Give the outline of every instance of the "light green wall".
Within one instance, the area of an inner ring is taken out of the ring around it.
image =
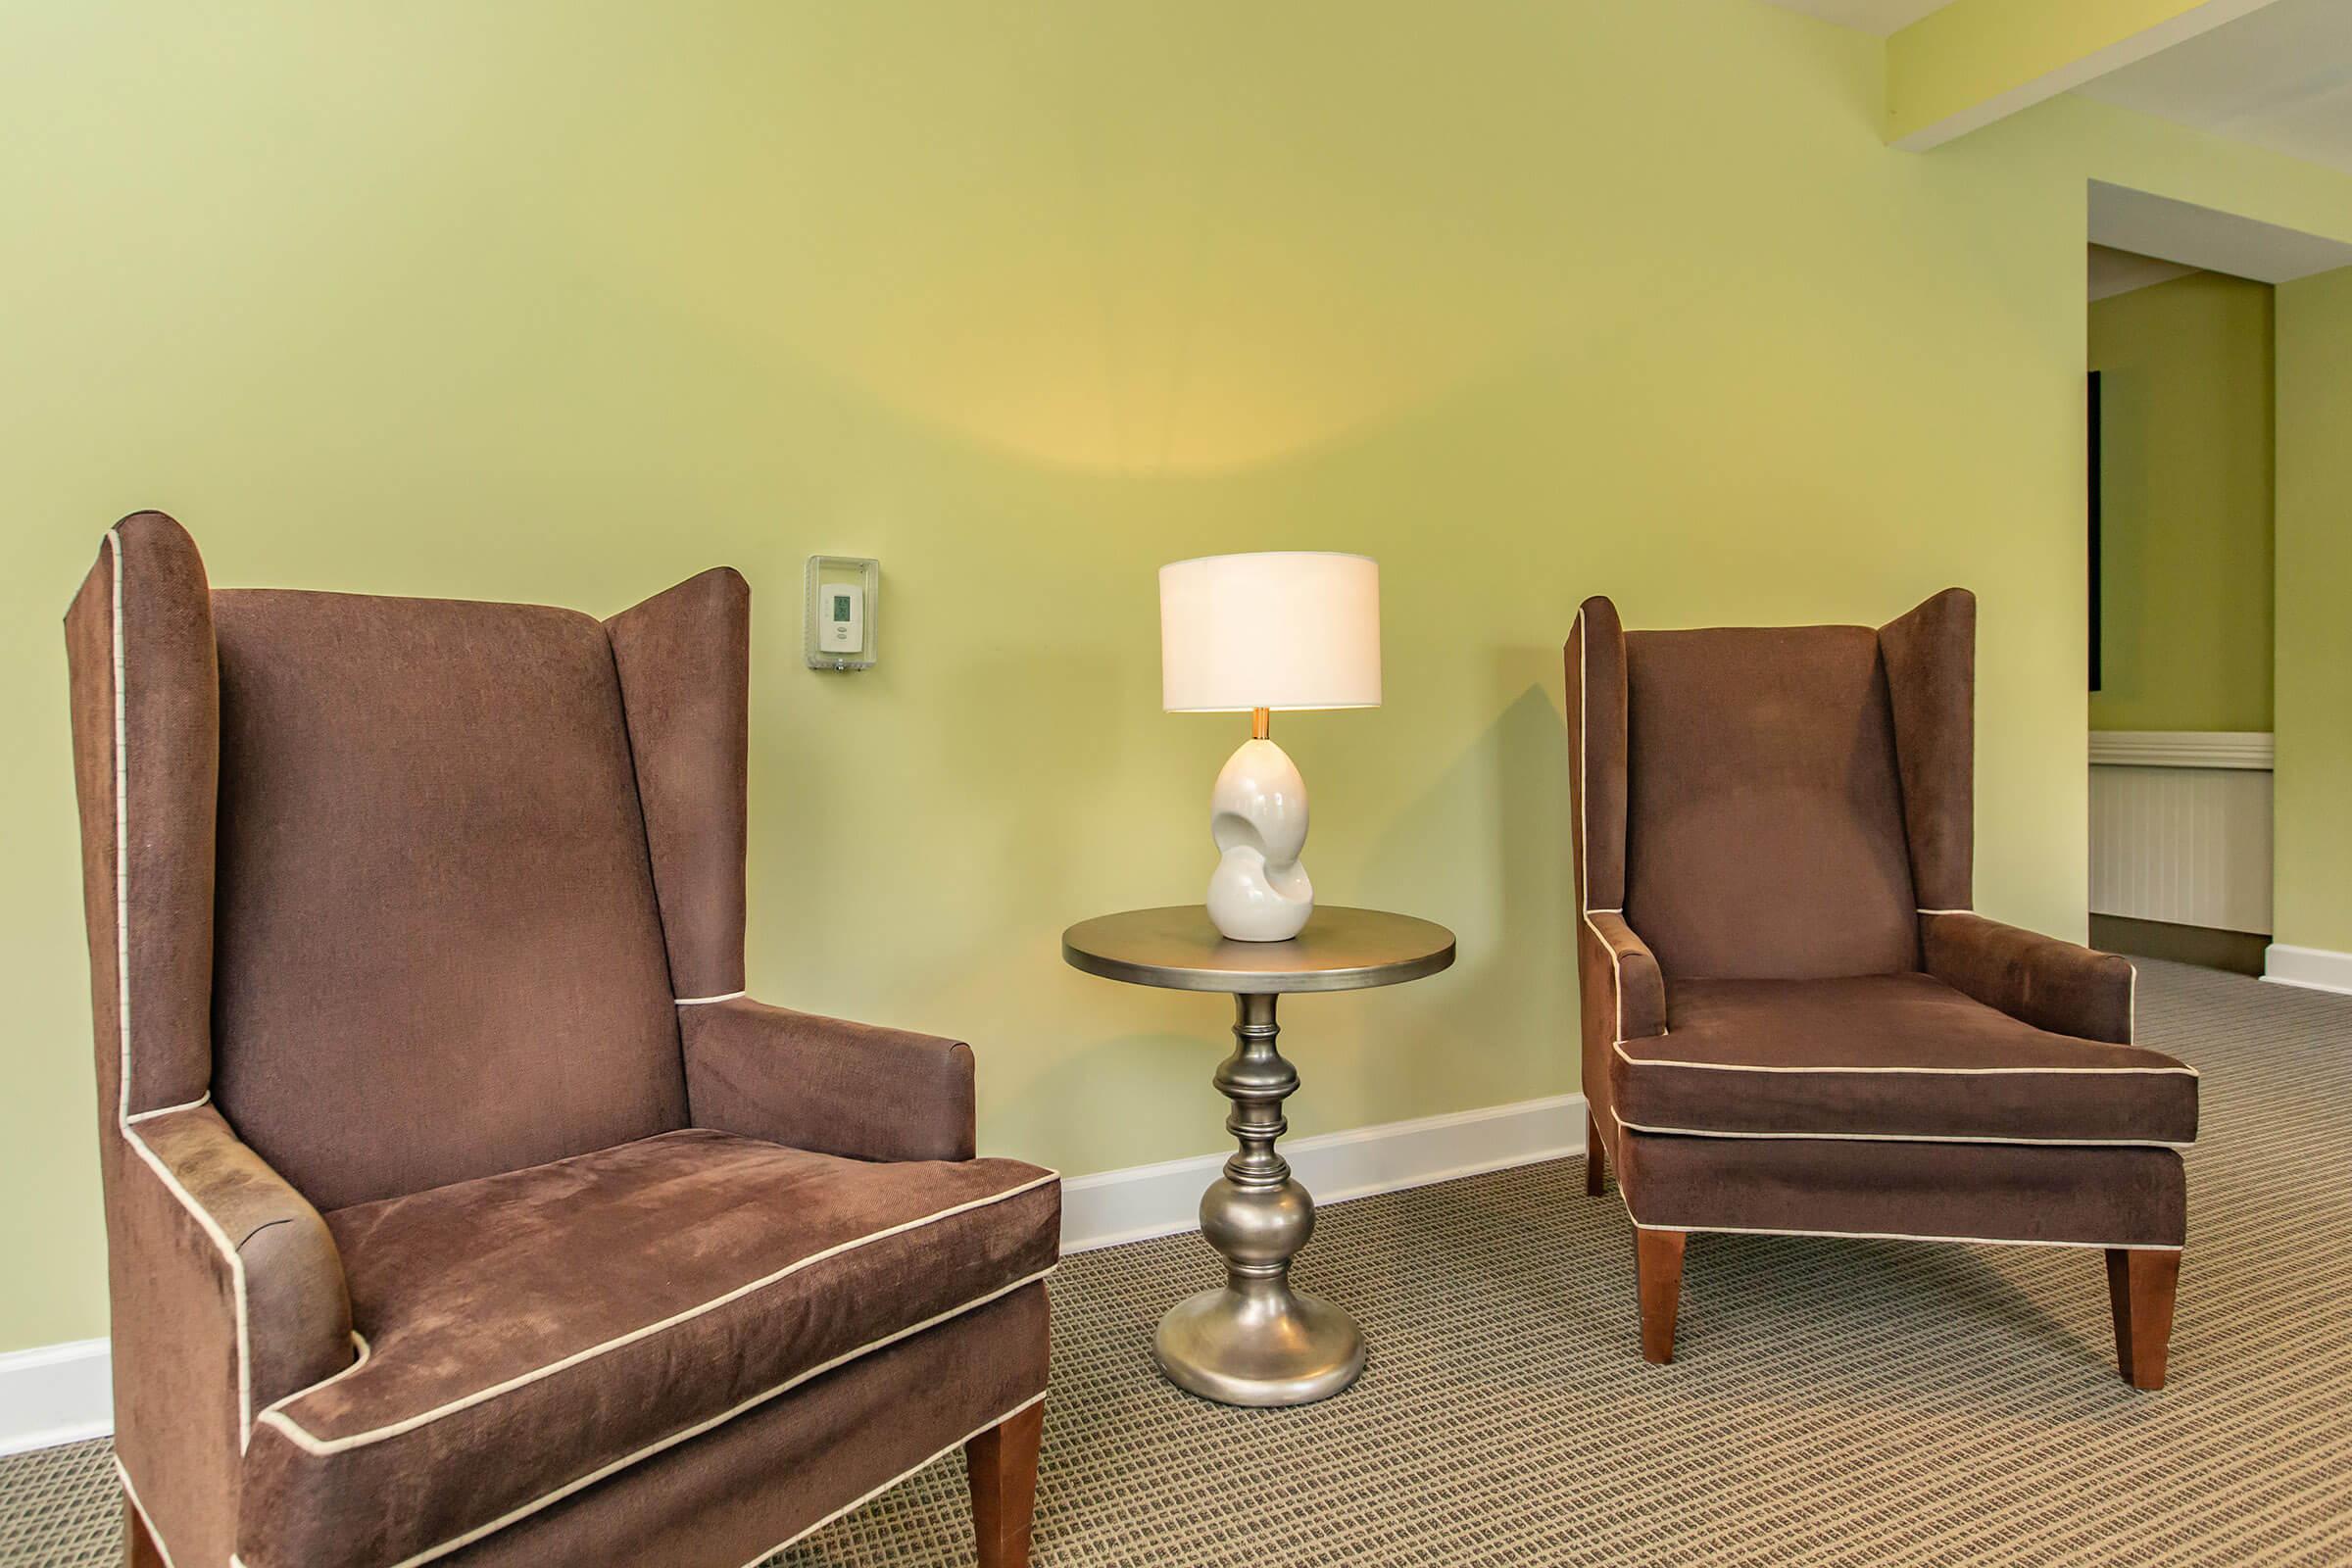
[[[2278,676],[2275,778],[2275,941],[2289,945],[2352,954],[2352,269],[2343,269],[2278,287]]]
[[[1058,962],[1058,929],[1101,910],[1198,898],[1211,865],[1204,798],[1236,724],[1157,711],[1154,566],[1197,552],[1282,547],[1368,551],[1385,566],[1387,708],[1287,719],[1281,736],[1317,790],[1308,864],[1325,899],[1411,909],[1456,928],[1462,961],[1431,982],[1293,1005],[1301,1134],[1561,1093],[1577,1086],[1559,646],[1581,597],[1611,592],[1633,625],[1884,619],[1950,582],[1982,595],[1979,900],[1999,916],[2076,936],[2084,928],[2082,471],[2083,179],[2089,175],[2352,238],[2352,180],[2093,104],[2059,100],[1921,158],[1882,144],[1880,42],[1746,0],[1430,6],[952,0],[848,6],[498,4],[163,6],[58,0],[11,9],[0,58],[0,429],[8,432],[0,781],[12,896],[0,904],[10,1094],[0,1098],[0,1348],[103,1332],[89,1043],[58,616],[111,518],[144,504],[175,511],[203,544],[216,581],[549,600],[605,613],[716,561],[756,584],[752,981],[770,1000],[969,1037],[981,1056],[983,1145],[1081,1173],[1216,1149],[1227,1004],[1089,980]],[[820,550],[884,561],[883,664],[848,678],[799,665],[800,563]]]
[[[2266,731],[2272,727],[2273,592],[2273,441],[2272,289],[2264,284],[2204,272],[2090,303],[2089,366],[2103,373],[2102,688],[2089,698],[2092,730]]]

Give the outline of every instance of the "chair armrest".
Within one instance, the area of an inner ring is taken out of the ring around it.
[[[1666,998],[1662,972],[1651,951],[1617,911],[1593,911],[1584,916],[1591,935],[1597,940],[1601,956],[1606,958],[1610,1005],[1611,1043],[1664,1034],[1667,1029]]]
[[[940,1038],[794,1011],[743,999],[682,1006],[679,1013],[690,1112],[696,1125],[811,1151],[870,1160],[964,1160],[976,1156],[974,1058],[968,1045]]]
[[[1610,1158],[1617,1158],[1617,1124],[1610,1094],[1612,1058],[1620,1042],[1664,1034],[1668,1026],[1663,973],[1650,950],[1617,910],[1585,912],[1578,925],[1577,946],[1582,1042],[1582,1076],[1595,1136],[1607,1141]]]
[[[123,1128],[125,1139],[142,1148],[162,1190],[143,1205],[169,1228],[183,1229],[188,1246],[143,1250],[134,1264],[157,1283],[139,1298],[143,1313],[171,1313],[181,1298],[201,1299],[209,1291],[176,1275],[196,1258],[226,1265],[222,1242],[236,1260],[229,1287],[244,1364],[242,1427],[266,1407],[350,1366],[354,1358],[353,1322],[344,1267],[334,1238],[317,1209],[233,1132],[210,1103],[146,1117]],[[125,1179],[142,1182],[150,1171],[133,1169]]]
[[[1921,914],[1922,955],[1929,973],[1974,1000],[2040,1029],[2106,1043],[2132,1043],[2134,969],[2127,959],[1961,911]]]

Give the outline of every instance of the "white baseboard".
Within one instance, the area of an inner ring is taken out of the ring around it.
[[[105,1436],[112,1432],[111,1346],[102,1338],[0,1353],[0,1456]]]
[[[2276,943],[2267,947],[2263,979],[2271,982],[2328,992],[2352,994],[2352,954]]]
[[[1298,1139],[1281,1145],[1297,1175],[1321,1204],[1585,1152],[1587,1102],[1573,1094]],[[0,1353],[0,1455],[102,1437],[112,1432],[111,1347],[104,1339]],[[1082,1176],[1064,1183],[1062,1248],[1068,1253],[1197,1229],[1200,1195],[1222,1167],[1223,1152]]]
[[[1298,1139],[1280,1146],[1298,1179],[1321,1204],[1585,1152],[1588,1104],[1583,1095],[1573,1094]],[[1199,1200],[1227,1156],[1215,1153],[1070,1178],[1063,1183],[1062,1250],[1067,1253],[1199,1229]]]

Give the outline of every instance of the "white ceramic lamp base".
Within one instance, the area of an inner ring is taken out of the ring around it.
[[[1290,940],[1302,929],[1313,909],[1313,886],[1299,859],[1308,829],[1308,803],[1302,776],[1287,754],[1268,738],[1246,741],[1223,765],[1212,792],[1211,832],[1222,858],[1207,886],[1206,905],[1210,920],[1225,937],[1238,941],[1272,942]]]

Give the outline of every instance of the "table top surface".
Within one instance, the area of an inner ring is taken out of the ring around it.
[[[1063,957],[1074,967],[1108,979],[1171,989],[1248,994],[1340,991],[1401,983],[1443,971],[1454,961],[1453,934],[1442,925],[1405,915],[1345,906],[1316,906],[1299,936],[1278,943],[1226,940],[1212,925],[1202,905],[1132,910],[1090,919],[1069,927],[1063,935]]]

